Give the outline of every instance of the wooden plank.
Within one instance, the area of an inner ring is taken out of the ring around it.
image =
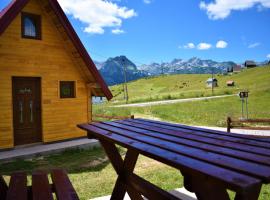
[[[143,133],[146,133],[142,129],[141,133],[133,131],[128,131],[127,129],[123,129],[106,124],[110,124],[114,123],[112,122],[105,124],[103,123],[94,124],[96,127],[124,136],[128,137],[135,140],[155,146],[161,149],[163,149],[177,153],[186,156],[200,160],[229,169],[242,173],[259,178],[266,182],[270,182],[270,166],[261,165],[251,162],[246,161],[223,155],[199,149],[196,147],[192,147],[175,143],[176,142],[170,142],[166,140],[156,137],[149,136]],[[130,130],[135,129],[131,127]]]
[[[193,140],[200,142],[200,141],[205,143],[219,145],[217,146],[227,147],[233,149],[239,150],[256,154],[261,155],[270,156],[270,150],[265,148],[251,146],[247,144],[241,144],[229,141],[220,140],[219,138],[208,137],[204,137],[203,134],[196,134],[189,130],[188,131],[184,130],[184,131],[178,129],[174,130],[165,128],[161,125],[160,127],[159,125],[155,126],[151,123],[135,120],[137,121],[132,121],[132,122],[153,127],[159,129],[160,131],[163,130],[167,132],[167,134],[188,139]],[[126,120],[124,121],[129,121],[130,123],[130,120]]]
[[[105,140],[99,140],[102,145],[111,163],[115,170],[118,175],[117,182],[116,180],[115,186],[112,193],[112,199],[123,199],[126,192],[127,191],[129,195],[132,199],[141,200],[143,200],[142,199],[141,195],[136,192],[132,187],[128,186],[126,182],[124,182],[124,177],[133,172],[134,169],[138,158],[138,153],[134,151],[130,150],[127,151],[124,161],[123,160],[119,153],[119,152],[114,144],[109,142]]]
[[[26,200],[28,199],[27,196],[28,195],[27,190],[27,178],[26,173],[22,172],[19,172],[12,174],[11,177],[7,194],[6,200],[18,200],[18,199],[22,200]]]
[[[3,177],[0,175],[0,199],[6,199],[6,196],[8,189],[7,185]]]
[[[141,132],[143,128],[145,134],[150,135],[154,137],[159,137],[165,140],[171,141],[173,142],[182,144],[205,150],[222,154],[227,155],[241,159],[261,163],[266,165],[270,165],[270,161],[269,156],[265,156],[258,153],[257,155],[254,151],[250,150],[250,152],[246,151],[243,151],[243,149],[239,149],[239,144],[236,148],[234,143],[226,145],[221,141],[211,140],[207,138],[203,138],[180,132],[172,131],[174,130],[169,130],[139,123],[131,121],[132,122],[126,121],[117,121],[111,125],[117,126],[116,122],[123,125],[127,125],[126,127],[129,131],[131,127],[137,128],[135,132]],[[265,148],[260,151],[264,152]],[[105,123],[107,122],[102,122]]]
[[[145,180],[135,174],[132,174],[127,177],[127,183],[134,188],[142,193],[147,199],[160,200],[180,200],[180,199],[167,192],[163,190],[162,190],[156,186]]]
[[[181,144],[197,148],[204,150],[221,154],[226,155],[240,159],[249,161],[259,163],[270,166],[270,160],[268,156],[264,156],[248,152],[241,151],[233,149],[229,147],[225,148],[226,147],[219,146],[214,143],[210,144],[200,140],[200,138],[197,139],[197,141],[192,140],[188,139],[185,139],[185,137],[181,137],[180,134],[173,134],[176,132],[169,130],[161,129],[151,126],[140,124],[135,122],[119,121],[117,122],[109,122],[111,123],[104,122],[104,124],[108,124],[128,130],[134,130],[139,133],[141,133],[154,137],[161,138],[168,141],[178,143],[176,144]]]
[[[53,200],[53,197],[51,188],[48,180],[48,176],[46,172],[42,171],[36,171],[38,172],[34,172],[32,176],[32,196],[33,200]]]
[[[108,116],[100,114],[95,114],[92,116],[97,118],[112,119],[134,119],[134,115],[128,116]]]
[[[79,200],[79,198],[70,181],[67,175],[64,171],[59,169],[54,169],[56,170],[52,170],[51,175],[53,183],[53,187],[55,191],[56,196],[58,200]]]
[[[139,153],[169,165],[178,169],[184,170],[197,176],[208,176],[219,182],[227,188],[236,191],[242,191],[254,186],[261,185],[261,181],[253,177],[238,173],[232,170],[225,169],[221,167],[208,163],[192,158],[185,156],[151,145],[126,137],[113,133],[113,132],[98,128],[92,125],[86,124],[82,124],[77,126],[78,127],[89,132],[91,134],[101,140],[106,140],[120,145],[127,148],[133,149]]]
[[[237,144],[246,144],[251,146],[260,147],[267,149],[270,149],[270,143],[268,142],[262,141],[253,137],[250,137],[238,134],[229,134],[225,132],[214,132],[210,130],[205,129],[197,130],[200,128],[191,127],[178,124],[172,124],[165,122],[155,121],[143,119],[134,119],[138,121],[143,121],[143,122],[153,126],[168,129],[179,131],[181,131],[192,134],[199,135],[205,137],[217,139],[234,142]]]

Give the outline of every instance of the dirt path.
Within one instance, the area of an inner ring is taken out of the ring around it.
[[[160,101],[146,102],[142,103],[126,104],[119,105],[113,106],[111,107],[143,107],[157,105],[162,105],[178,103],[183,102],[199,101],[201,100],[214,99],[228,97],[232,96],[236,96],[235,93],[234,95],[230,95],[212,96],[208,97],[190,98],[184,99],[166,100]]]

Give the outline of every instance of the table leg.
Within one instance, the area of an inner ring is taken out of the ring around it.
[[[256,187],[252,187],[254,188],[248,190],[246,193],[236,193],[235,200],[257,200],[259,197],[261,188],[261,184]]]
[[[191,175],[182,171],[181,172],[184,177],[184,186],[188,191],[193,192],[195,193],[198,200],[217,200],[215,199],[222,200],[228,200],[230,199],[228,194],[226,190],[223,186],[216,182],[206,177],[199,177]]]
[[[125,180],[128,175],[132,173],[133,173],[139,154],[135,151],[128,149],[124,161],[123,160],[116,147],[114,144],[106,141],[100,141],[100,142],[104,149],[116,172],[118,175],[118,177],[112,194],[111,199],[115,199],[120,200],[118,199],[123,199],[126,192],[128,192],[129,195],[132,200],[143,200],[140,193],[138,192],[133,188],[127,185]]]

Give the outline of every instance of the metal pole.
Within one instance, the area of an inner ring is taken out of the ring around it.
[[[127,104],[128,102],[128,94],[127,81],[126,68],[126,66],[123,59],[122,64],[123,62],[124,74],[125,88],[126,96],[125,94],[126,102]]]
[[[244,119],[244,98],[241,98],[242,104],[242,119]]]
[[[213,89],[214,91],[213,82],[213,76],[214,78],[213,71],[213,67],[212,69],[212,97],[213,95]]]
[[[246,117],[248,120],[248,98],[246,98]]]

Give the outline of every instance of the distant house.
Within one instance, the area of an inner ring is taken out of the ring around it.
[[[233,68],[233,72],[240,72],[241,70],[241,65],[235,65]]]
[[[246,68],[252,68],[257,66],[257,65],[254,61],[248,60],[247,61],[246,60],[244,64]]]
[[[218,87],[218,80],[215,78],[209,78],[206,82],[206,86],[209,87]]]
[[[235,82],[232,80],[230,80],[226,82],[227,86],[231,87],[235,85]]]

